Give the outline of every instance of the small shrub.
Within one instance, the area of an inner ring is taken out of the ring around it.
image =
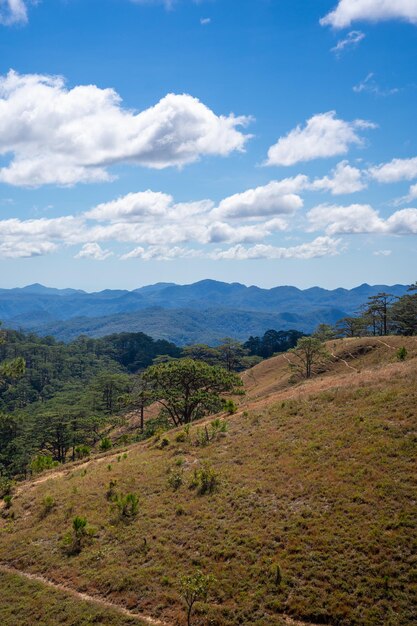
[[[68,556],[79,554],[85,545],[91,538],[94,534],[94,530],[88,527],[86,518],[77,516],[73,519],[71,531],[64,536],[62,543],[62,547]]]
[[[227,399],[229,400],[224,401],[224,410],[230,415],[234,414],[237,412],[238,408],[237,404],[231,399]]]
[[[11,508],[13,499],[12,495],[8,494],[9,495],[5,495],[3,499],[4,501],[4,507],[7,511],[8,510]]]
[[[116,480],[110,480],[108,488],[106,492],[106,499],[109,501],[113,501],[117,496],[116,490],[117,482]]]
[[[206,463],[199,469],[194,471],[193,478],[190,485],[190,488],[196,488],[199,495],[209,494],[215,491],[219,486],[220,482],[218,473],[208,464]]]
[[[75,454],[77,459],[82,459],[87,458],[89,457],[91,453],[91,449],[89,446],[85,445],[80,445],[75,448]]]
[[[110,439],[111,438],[105,437],[101,440],[99,447],[100,451],[107,451],[111,449],[112,447],[112,443]]]
[[[187,435],[184,430],[182,431],[181,431],[176,435],[175,440],[177,442],[182,443],[187,441]]]
[[[139,509],[139,500],[138,495],[131,493],[125,495],[121,494],[117,495],[114,499],[114,503],[113,508],[118,512],[118,516],[120,520],[125,521],[131,520],[137,516]]]
[[[407,358],[408,352],[404,345],[397,350],[397,358],[399,361],[403,361]]]
[[[56,506],[55,499],[51,496],[49,495],[44,497],[42,501],[41,518],[45,518]]]
[[[193,608],[196,602],[201,601],[206,601],[210,587],[214,584],[215,580],[212,575],[205,575],[199,570],[193,574],[180,577],[180,586],[181,594],[187,606],[187,625],[191,626],[191,617]]]
[[[12,494],[13,486],[13,482],[9,479],[5,477],[0,477],[0,498],[4,498],[4,497]]]
[[[31,461],[30,468],[33,473],[39,473],[56,467],[60,464],[56,461],[54,461],[53,457],[49,455],[38,455]]]
[[[159,444],[159,448],[162,449],[169,446],[170,442],[169,438],[167,437],[163,437],[160,442]]]
[[[181,469],[171,469],[169,474],[168,481],[169,486],[175,491],[179,489],[182,486],[183,482],[183,470]]]

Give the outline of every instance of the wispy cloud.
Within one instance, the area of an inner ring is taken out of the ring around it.
[[[363,32],[354,30],[356,31],[350,31],[345,38],[339,40],[335,46],[331,50],[339,58],[343,53],[349,49],[352,49],[358,46],[358,45],[366,36]]]
[[[27,4],[26,0],[0,0],[0,24],[6,25],[8,26],[16,24],[23,24],[27,23],[28,19]]]
[[[386,97],[398,93],[400,89],[396,88],[384,89],[379,86],[375,79],[375,74],[371,72],[361,81],[352,88],[355,93],[369,93],[373,94],[377,96]]]

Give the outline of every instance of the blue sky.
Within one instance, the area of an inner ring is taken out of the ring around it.
[[[0,0],[0,287],[21,286],[32,282],[97,290],[105,288],[132,288],[158,281],[192,282],[206,277],[268,287],[281,284],[333,287],[372,283],[415,282],[417,253],[417,75],[417,0],[200,0],[155,1],[111,0]]]

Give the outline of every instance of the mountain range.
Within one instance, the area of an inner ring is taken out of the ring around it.
[[[315,287],[303,290],[290,286],[280,286],[269,289],[211,280],[204,280],[191,284],[159,283],[132,290],[108,290],[92,293],[74,289],[57,289],[35,284],[20,288],[0,289],[0,318],[5,326],[52,336],[68,342],[81,334],[96,337],[118,332],[144,332],[156,338],[167,339],[181,345],[198,342],[215,344],[227,335],[243,341],[251,335],[260,335],[272,327],[277,330],[295,328],[304,332],[311,332],[321,322],[332,324],[344,316],[355,314],[368,298],[380,292],[386,292],[398,297],[407,291],[407,285],[373,285],[363,284],[350,290],[342,288],[331,290]]]

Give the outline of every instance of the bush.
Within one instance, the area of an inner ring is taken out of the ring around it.
[[[105,437],[101,440],[99,447],[100,451],[107,451],[111,449],[112,447],[112,443],[110,439],[111,438]]]
[[[13,486],[13,482],[9,479],[5,477],[0,477],[0,498],[4,498],[4,497],[12,494]]]
[[[403,347],[402,345],[397,352],[397,358],[399,361],[403,361],[407,358],[408,352],[404,345]]]
[[[5,495],[3,499],[4,501],[4,506],[6,510],[10,509],[12,505],[12,495],[8,494],[10,495]]]
[[[220,482],[218,473],[208,464],[206,462],[199,470],[195,470],[192,481],[191,480],[190,488],[196,488],[199,495],[209,494],[215,491],[219,486]]]
[[[41,519],[45,517],[55,508],[56,504],[54,498],[51,496],[45,496],[42,501]]]
[[[30,468],[33,473],[39,473],[56,467],[60,464],[56,461],[54,461],[53,457],[49,455],[37,455],[30,464]]]
[[[168,437],[163,437],[160,442],[159,447],[161,449],[162,449],[169,446],[170,442],[170,441]]]
[[[91,453],[91,449],[89,446],[82,444],[84,445],[80,445],[75,448],[75,454],[77,459],[83,459],[89,457]]]
[[[118,512],[119,519],[125,521],[130,520],[137,516],[139,509],[139,500],[138,495],[131,493],[125,495],[121,494],[115,496],[113,508]]]
[[[117,482],[116,480],[112,480],[109,482],[109,486],[106,493],[106,499],[109,501],[113,501],[117,496],[116,490]]]
[[[79,554],[87,542],[90,540],[94,533],[94,529],[87,527],[87,518],[77,516],[73,519],[72,526],[72,530],[63,537],[62,546],[64,550],[69,556]]]
[[[236,403],[231,399],[224,401],[224,409],[227,413],[231,415],[236,413],[238,409],[238,407]]]
[[[175,469],[171,469],[169,474],[168,481],[169,486],[175,491],[179,489],[182,486],[183,482],[183,470],[180,468],[173,468]]]

